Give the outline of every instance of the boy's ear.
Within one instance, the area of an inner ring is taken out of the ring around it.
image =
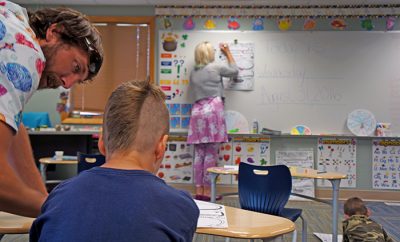
[[[371,216],[372,213],[370,209],[368,207],[367,210],[367,215],[368,217]]]
[[[344,213],[344,218],[347,219],[350,217],[349,215],[345,214]]]
[[[106,156],[106,151],[105,147],[102,133],[100,133],[98,143],[98,148],[101,154],[105,156]]]
[[[168,139],[168,135],[163,135],[160,140],[158,144],[157,143],[156,152],[156,159],[158,160],[162,160],[164,156],[165,151]]]

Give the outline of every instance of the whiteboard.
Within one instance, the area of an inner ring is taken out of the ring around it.
[[[254,43],[254,90],[248,91],[225,90],[226,101],[225,109],[241,112],[248,120],[250,124],[253,119],[258,119],[260,130],[264,127],[288,133],[293,126],[301,124],[310,127],[313,134],[351,134],[346,126],[347,114],[356,109],[366,109],[372,112],[378,122],[387,122],[392,124],[391,128],[394,134],[400,134],[400,33],[395,32],[329,31],[312,32],[300,31],[283,32],[263,31],[246,31],[242,32],[230,31],[176,31],[178,45],[171,58],[177,58],[184,64],[179,68],[185,72],[178,78],[187,79],[194,64],[194,49],[197,44],[203,41],[209,41],[217,47],[219,43],[226,42],[230,44],[239,43]],[[191,103],[190,89],[175,102]],[[165,52],[162,47],[162,31],[159,32],[159,54]],[[177,78],[164,75],[159,71],[163,68],[160,64],[158,74],[160,79]],[[171,76],[175,75],[173,69]]]

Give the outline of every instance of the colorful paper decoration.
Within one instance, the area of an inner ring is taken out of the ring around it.
[[[162,46],[164,51],[171,52],[176,50],[177,48],[177,40],[179,36],[175,34],[171,33],[164,33],[161,38],[162,38],[163,41]]]
[[[289,30],[291,28],[292,24],[292,22],[290,18],[282,18],[278,20],[278,28],[283,31]]]
[[[394,29],[396,18],[394,17],[388,17],[386,20],[386,30],[388,31],[392,31]]]
[[[311,30],[315,29],[315,28],[317,24],[315,20],[316,19],[308,18],[306,19],[305,20],[303,25],[303,29],[306,30],[310,31]]]
[[[232,30],[236,30],[240,28],[240,23],[235,19],[237,18],[232,17],[228,19],[228,29]]]
[[[311,129],[304,125],[297,125],[293,127],[290,132],[291,135],[310,135],[312,134]]]
[[[375,28],[374,27],[372,20],[368,18],[369,19],[362,19],[361,22],[361,26],[362,28],[367,30],[369,31]]]
[[[263,18],[256,18],[253,22],[253,30],[257,31],[264,30],[264,23]]]
[[[211,19],[207,19],[204,24],[204,28],[207,29],[215,29],[216,27],[216,23]]]
[[[344,30],[346,27],[347,26],[345,21],[343,20],[345,19],[337,18],[335,19],[333,19],[330,24],[331,24],[332,28],[336,30]]]
[[[192,17],[187,17],[184,22],[183,27],[186,30],[193,30],[195,27],[195,23]]]
[[[163,18],[163,23],[164,29],[168,29],[172,27],[172,24],[170,20],[168,19],[170,18]]]

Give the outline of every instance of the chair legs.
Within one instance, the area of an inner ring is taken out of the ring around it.
[[[297,242],[297,232],[296,228],[293,232],[292,241],[293,242]]]
[[[307,242],[307,223],[305,219],[304,219],[302,215],[300,215],[300,217],[302,221],[302,242]]]

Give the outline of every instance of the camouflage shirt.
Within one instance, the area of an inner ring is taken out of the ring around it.
[[[394,242],[385,232],[381,225],[370,219],[364,215],[354,215],[349,218],[343,221],[343,242]]]

